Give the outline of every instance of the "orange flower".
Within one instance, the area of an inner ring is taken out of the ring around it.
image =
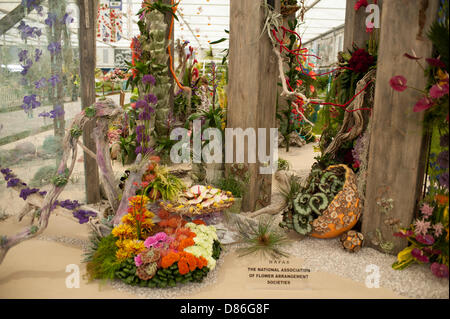
[[[444,205],[448,204],[449,200],[449,197],[444,195],[439,194],[438,196],[437,194],[435,198],[436,200],[440,206],[444,206]]]
[[[173,228],[177,228],[179,224],[179,219],[175,218],[170,218],[168,221],[168,226]]]
[[[200,220],[194,220],[193,223],[197,225],[205,225],[206,227],[206,223],[204,221]]]
[[[192,271],[194,271],[197,267],[197,261],[196,257],[190,254],[189,256],[188,254],[186,258],[189,266],[189,270]]]
[[[198,259],[198,263],[197,267],[200,269],[201,269],[206,266],[207,266],[208,262],[203,256],[200,256]]]
[[[182,240],[179,246],[178,245],[178,250],[181,251],[182,251],[186,248],[192,246],[196,245],[195,244],[194,240],[192,238],[188,238],[183,240]]]
[[[168,219],[169,217],[169,211],[168,213],[165,209],[161,209],[158,214],[158,216],[162,219]]]
[[[174,253],[172,252],[162,258],[161,263],[161,267],[166,269],[167,268],[171,267],[174,263],[180,260],[180,256],[178,253]]]
[[[187,259],[185,258],[181,258],[179,262],[178,261],[178,266],[179,272],[181,275],[185,275],[185,274],[189,273],[189,268],[187,263]]]

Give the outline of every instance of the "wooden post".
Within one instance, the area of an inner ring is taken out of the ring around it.
[[[410,226],[421,192],[424,171],[423,156],[425,142],[423,128],[423,113],[413,113],[413,106],[421,98],[421,94],[413,90],[400,93],[393,90],[388,83],[393,76],[402,75],[408,79],[408,87],[425,88],[427,80],[422,69],[414,61],[404,57],[405,53],[415,54],[419,57],[432,57],[432,44],[425,36],[431,24],[437,16],[438,1],[420,0],[410,0],[406,6],[403,1],[385,0],[384,3],[382,19],[384,27],[381,32],[376,84],[375,105],[372,121],[371,141],[369,155],[366,196],[362,227],[362,231],[366,236],[368,245],[392,253],[399,253],[406,245],[406,241],[393,236],[394,229],[388,225],[397,219],[402,227]],[[383,212],[382,205],[389,207]],[[391,199],[393,208],[389,209]]]
[[[98,4],[98,0],[85,1],[87,0],[78,0],[80,16],[79,41],[80,61],[81,97],[82,109],[84,109],[95,103],[96,99],[95,84],[96,52],[96,19]],[[84,152],[85,183],[86,189],[86,200],[88,204],[99,202],[101,198],[100,196],[99,175],[97,162]],[[83,132],[83,142],[85,146],[96,154],[96,147],[92,135],[93,130],[95,123],[88,123]]]
[[[170,71],[170,66],[171,64],[170,59],[167,61],[169,69],[168,70],[168,75],[170,80],[169,83],[171,84],[171,88],[169,94],[169,106],[171,111],[173,112],[174,104],[174,88],[175,82],[172,75]],[[169,44],[171,48],[170,54],[172,58],[172,69],[174,66],[173,62],[175,47],[174,39],[175,29],[175,24],[174,24],[171,37],[169,40]],[[166,36],[167,39],[170,31],[170,27],[172,19],[172,14],[168,13],[166,13],[165,17],[165,21],[167,25]],[[163,3],[168,4],[172,4],[173,0],[163,0]]]
[[[264,23],[264,10],[261,6],[265,0],[231,0],[230,17],[230,59],[229,70],[230,80],[229,87],[228,128],[241,128],[245,130],[249,128],[254,128],[257,136],[259,128],[267,128],[267,137],[271,128],[276,128],[276,102],[278,73],[276,57],[273,52],[271,43],[265,31],[262,35]],[[242,206],[242,211],[254,211],[258,206],[269,206],[271,199],[272,175],[259,175],[260,164],[257,159],[257,164],[248,164],[249,181],[246,185],[246,192],[243,199]],[[248,151],[246,147],[245,152],[246,164],[248,161]],[[276,10],[280,9],[280,2],[276,0]]]
[[[366,32],[366,20],[369,14],[365,12],[364,6],[357,11],[356,12],[354,8],[356,1],[354,0],[347,0],[346,7],[344,43],[344,53],[352,49],[354,44],[361,48],[365,48],[366,44],[370,37],[370,33]],[[379,0],[378,5],[381,11],[383,0]]]

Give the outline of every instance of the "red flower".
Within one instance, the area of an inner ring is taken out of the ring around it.
[[[438,99],[444,96],[449,94],[449,84],[439,85],[437,84],[433,86],[432,87],[430,90],[430,96],[434,99]]]
[[[445,64],[439,59],[428,58],[427,60],[426,58],[427,63],[431,65],[432,66],[440,68],[446,68]]]
[[[366,50],[362,49],[358,49],[353,53],[352,57],[349,62],[349,66],[354,72],[359,73],[363,73],[367,72],[367,71],[371,65],[373,65],[375,61],[373,56],[370,55]]]
[[[414,108],[414,112],[419,112],[424,111],[432,107],[433,105],[433,101],[427,97],[423,97],[422,99],[417,102]]]
[[[407,79],[401,75],[393,77],[390,81],[390,85],[395,91],[402,92],[406,90],[407,88]]]
[[[369,5],[367,0],[358,0],[354,7],[355,11],[357,11],[362,7],[367,7]]]

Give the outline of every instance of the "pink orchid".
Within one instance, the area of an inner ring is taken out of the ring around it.
[[[433,229],[435,232],[435,237],[437,237],[437,238],[441,236],[443,232],[444,227],[442,227],[444,226],[440,223],[433,225]]]
[[[425,219],[428,219],[431,215],[432,217],[432,214],[434,210],[435,209],[427,204],[424,204],[421,209],[421,213],[424,215]]]
[[[418,101],[415,106],[413,111],[415,112],[419,112],[427,110],[433,106],[434,102],[430,99],[428,97],[424,97]]]
[[[395,91],[402,92],[406,90],[408,88],[406,84],[407,84],[407,79],[404,77],[400,75],[398,76],[394,76],[390,81],[390,85]]]
[[[423,218],[423,220],[416,220],[414,225],[415,227],[415,234],[418,235],[426,235],[431,225],[431,223],[430,222],[426,222]]]

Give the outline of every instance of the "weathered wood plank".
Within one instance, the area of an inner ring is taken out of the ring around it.
[[[96,102],[95,81],[96,53],[96,16],[98,4],[97,0],[90,1],[78,0],[80,15],[79,44],[80,56],[81,101],[83,109],[89,106]],[[100,196],[99,175],[97,162],[85,153],[84,160],[85,176],[86,198],[86,202],[90,204],[99,202],[101,198]],[[95,123],[88,123],[83,132],[83,142],[85,146],[96,154],[96,146],[92,134]]]
[[[423,154],[425,144],[422,124],[423,120],[423,113],[413,113],[413,107],[420,98],[420,93],[410,90],[402,93],[396,92],[389,86],[389,80],[396,75],[404,75],[408,80],[408,85],[412,87],[421,88],[425,87],[427,81],[422,70],[414,61],[407,59],[403,56],[406,52],[410,53],[414,52],[420,57],[430,57],[432,52],[432,44],[424,36],[437,15],[438,1],[420,0],[410,0],[406,6],[403,1],[389,0],[384,0],[382,19],[384,27],[381,31],[375,98],[375,108],[372,120],[372,132],[369,156],[369,162],[365,208],[363,218],[362,229],[368,240],[366,244],[381,249],[373,240],[376,236],[377,231],[381,232],[381,243],[394,243],[394,249],[390,252],[397,253],[406,246],[406,241],[393,237],[393,229],[384,222],[389,218],[398,219],[402,226],[408,226],[411,222],[421,191],[424,171]],[[377,202],[393,199],[393,209],[386,214],[382,212]],[[423,8],[424,15],[420,13]]]
[[[276,127],[277,64],[277,62],[272,50],[272,46],[266,32],[260,37],[264,24],[264,11],[261,5],[263,0],[231,0],[230,17],[230,64],[229,75],[232,80],[229,84],[228,128],[254,128],[257,134],[257,128],[267,128],[267,146],[269,146],[269,129]],[[272,179],[272,175],[259,175],[260,163],[247,165],[250,176],[250,180],[246,188],[246,193],[243,199],[242,207],[243,211],[254,211],[258,205],[267,206],[270,202]],[[247,147],[245,161],[248,162]],[[280,3],[278,1],[276,10],[279,10]]]
[[[365,12],[365,8],[361,8],[356,12],[354,8],[356,1],[354,0],[347,0],[346,7],[345,26],[344,33],[345,31],[344,40],[344,53],[353,48],[353,43],[361,48],[365,48],[366,43],[369,39],[370,35],[371,34],[366,32],[366,19],[369,14]],[[379,0],[378,5],[381,11],[383,0]]]

